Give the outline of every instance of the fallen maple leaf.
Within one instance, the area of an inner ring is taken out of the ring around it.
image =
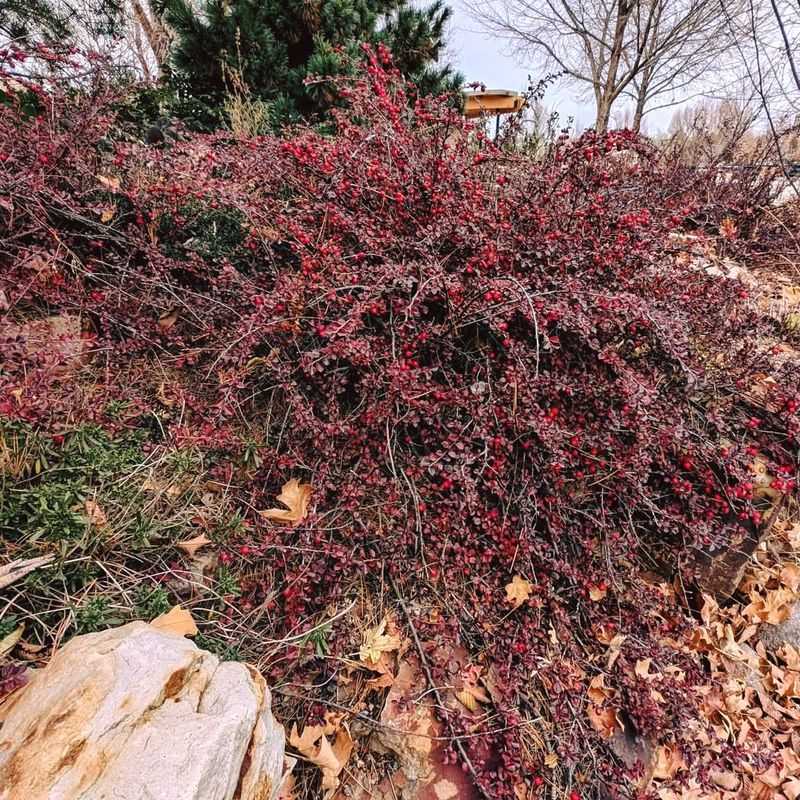
[[[150,622],[150,625],[160,631],[173,634],[180,636],[194,636],[199,632],[190,612],[176,605],[169,611],[159,616]]]
[[[285,505],[287,509],[274,508],[257,512],[262,518],[284,523],[298,524],[306,517],[313,489],[310,484],[302,484],[296,479],[292,479],[283,485],[281,493],[277,496],[277,500]]]
[[[338,727],[333,746],[324,731],[330,731],[330,726],[313,725],[305,727],[301,736],[294,724],[290,733],[289,743],[307,760],[319,768],[322,774],[322,787],[325,792],[325,798],[330,798],[339,786],[339,775],[348,761],[353,748],[353,741],[345,727]]]
[[[177,542],[175,546],[184,552],[190,557],[194,556],[198,550],[205,546],[214,543],[204,534],[200,534],[190,539]]]
[[[529,599],[532,591],[533,585],[532,583],[524,579],[520,575],[515,575],[510,583],[506,585],[505,589],[506,593],[506,601],[513,604],[516,609]]]
[[[401,641],[399,635],[386,633],[388,620],[386,616],[377,627],[365,632],[359,653],[360,659],[363,663],[373,666],[378,665],[382,658],[383,654],[395,651],[400,647]]]

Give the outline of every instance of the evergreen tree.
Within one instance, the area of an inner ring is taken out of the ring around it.
[[[181,98],[192,106],[196,122],[203,109],[218,117],[227,94],[244,86],[249,98],[270,103],[274,118],[283,121],[297,116],[316,117],[334,101],[328,86],[304,85],[306,77],[341,74],[357,56],[360,42],[383,42],[393,51],[399,68],[427,94],[457,89],[462,79],[447,65],[436,65],[442,49],[444,30],[452,11],[439,0],[424,9],[413,8],[407,0],[199,0],[161,0],[163,17],[175,34],[170,60],[171,81]]]
[[[64,9],[49,0],[0,0],[0,38],[20,43],[28,40],[32,37],[54,40],[68,36],[69,30],[68,19]]]
[[[126,0],[0,0],[0,41],[12,41],[20,45],[45,42],[51,45],[70,45],[74,40],[77,33],[85,42],[101,37],[117,35]]]

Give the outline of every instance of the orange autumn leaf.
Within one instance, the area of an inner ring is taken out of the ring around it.
[[[601,708],[598,706],[590,703],[587,708],[587,715],[592,726],[603,739],[610,739],[613,735],[617,727],[617,722],[615,713],[613,707]]]
[[[310,484],[302,484],[296,479],[292,479],[283,485],[281,493],[277,497],[277,501],[285,505],[286,509],[274,508],[257,512],[262,517],[276,522],[296,525],[302,521],[307,515],[313,488]]]
[[[515,608],[520,606],[530,598],[533,586],[532,583],[524,579],[520,575],[515,575],[510,583],[506,585],[505,589],[506,593],[506,601],[514,605]]]
[[[673,778],[679,770],[684,769],[686,765],[680,752],[677,747],[664,745],[657,748],[653,761],[653,778],[660,780],[668,780]]]
[[[163,331],[168,331],[175,325],[179,318],[179,314],[177,310],[173,310],[163,314],[159,317],[158,324],[159,328]]]
[[[162,632],[174,634],[180,636],[194,636],[198,633],[198,629],[190,612],[176,605],[169,611],[161,615],[150,622],[151,626]]]

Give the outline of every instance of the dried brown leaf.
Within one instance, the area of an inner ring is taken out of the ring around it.
[[[286,506],[286,509],[274,508],[258,512],[261,517],[280,523],[299,524],[307,515],[313,488],[310,484],[302,484],[296,479],[290,479],[282,488],[277,500]]]
[[[159,317],[158,325],[161,330],[166,332],[172,328],[177,322],[179,318],[179,313],[177,309],[163,314]]]
[[[113,191],[119,191],[121,184],[119,178],[112,176],[101,175],[97,175],[98,182],[104,187]]]
[[[660,780],[668,780],[673,778],[679,770],[684,769],[686,765],[680,752],[676,746],[670,746],[662,745],[657,748],[654,754],[653,763],[653,778]]]
[[[373,668],[380,664],[383,655],[398,650],[401,644],[401,638],[395,633],[386,633],[388,618],[384,618],[378,626],[365,632],[359,654],[361,662]]]
[[[190,557],[194,557],[197,551],[202,548],[213,543],[205,534],[200,534],[190,539],[177,542],[175,546],[184,552]]]
[[[612,737],[617,727],[616,715],[613,708],[610,707],[602,708],[592,703],[587,706],[587,714],[590,722],[599,735],[606,740]]]
[[[532,583],[524,579],[520,575],[515,575],[510,583],[506,585],[505,589],[507,602],[513,604],[515,608],[520,606],[529,599],[532,591],[533,585]]]
[[[603,586],[596,585],[589,588],[589,595],[590,599],[594,602],[598,602],[606,597],[607,593],[607,588]]]
[[[150,625],[160,631],[173,634],[180,636],[194,636],[199,632],[190,612],[176,605],[169,611],[159,616],[149,623]]]
[[[91,525],[100,528],[105,527],[108,521],[105,513],[103,509],[95,500],[87,499],[84,503],[84,509],[87,517]]]
[[[436,800],[452,800],[459,796],[459,789],[455,784],[444,778],[433,784],[433,789]]]
[[[0,640],[0,657],[4,656],[11,652],[20,640],[24,632],[25,626],[22,624],[16,628]]]

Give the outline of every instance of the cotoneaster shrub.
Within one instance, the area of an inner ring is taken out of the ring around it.
[[[412,102],[384,52],[367,52],[362,75],[341,89],[350,106],[336,114],[333,136],[300,127],[284,139],[194,135],[162,150],[128,140],[114,111],[121,101],[100,70],[82,70],[81,85],[54,80],[6,87],[0,114],[0,286],[8,328],[0,337],[0,413],[56,435],[77,418],[119,428],[102,410],[115,398],[160,418],[153,435],[211,450],[248,514],[253,533],[245,554],[261,559],[265,576],[244,581],[242,602],[270,609],[274,637],[290,633],[363,582],[383,585],[388,572],[417,612],[416,625],[430,651],[434,680],[447,683],[447,648],[457,644],[496,670],[500,703],[483,736],[463,740],[488,795],[503,800],[524,780],[537,792],[543,754],[526,746],[526,720],[543,712],[532,699],[543,695],[563,763],[577,769],[598,742],[578,699],[592,675],[603,669],[633,730],[658,740],[691,712],[687,686],[697,679],[697,666],[669,644],[684,619],[662,588],[637,576],[657,572],[691,587],[698,560],[763,525],[748,466],[760,452],[785,492],[797,494],[798,375],[777,373],[768,408],[749,405],[741,395],[767,358],[756,345],[760,325],[738,284],[707,276],[679,257],[675,233],[697,204],[646,143],[625,132],[560,140],[540,162],[499,150],[478,130],[434,99]],[[79,317],[92,386],[65,381],[60,348],[33,353],[21,344],[20,320],[54,315]],[[274,527],[257,518],[291,476],[314,484],[313,513],[296,529]],[[272,663],[272,678],[328,684],[325,662],[298,662],[290,653]],[[646,681],[630,679],[632,663],[643,656],[684,671],[687,679],[663,678],[656,704]],[[608,752],[589,777],[624,795],[618,762]],[[516,574],[533,583],[532,598],[514,611],[503,590]],[[628,632],[626,647],[610,668],[597,638]],[[259,467],[237,469],[255,430]],[[26,56],[7,52],[6,69],[20,75]]]

